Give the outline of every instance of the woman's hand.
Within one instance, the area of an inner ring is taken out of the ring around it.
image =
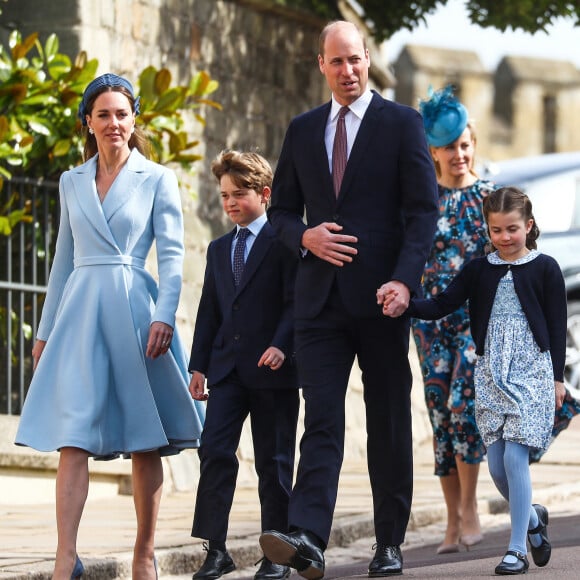
[[[36,340],[32,350],[33,364],[33,372],[36,368],[46,344],[46,341],[42,340]]]
[[[156,321],[151,324],[149,334],[146,351],[146,356],[154,359],[168,351],[170,347],[173,334],[173,328],[165,323]]]

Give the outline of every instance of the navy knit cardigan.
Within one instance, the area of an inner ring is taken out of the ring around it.
[[[483,354],[489,320],[497,288],[500,280],[511,267],[513,274],[514,287],[535,339],[541,351],[550,351],[555,380],[563,382],[565,359],[567,315],[565,283],[559,266],[555,259],[545,254],[539,254],[535,259],[519,265],[505,264],[493,265],[485,257],[477,258],[467,263],[443,292],[436,296],[425,299],[413,298],[407,313],[417,318],[432,320],[441,318],[453,312],[468,299],[472,333],[478,356]]]

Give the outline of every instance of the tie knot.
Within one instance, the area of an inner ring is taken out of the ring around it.
[[[248,237],[249,233],[250,233],[248,228],[240,228],[237,235],[237,239],[241,241],[245,240]]]
[[[346,115],[350,110],[348,106],[342,106],[339,111],[339,119],[344,119]]]

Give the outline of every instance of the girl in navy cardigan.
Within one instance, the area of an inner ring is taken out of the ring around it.
[[[545,566],[550,559],[551,547],[547,534],[548,512],[544,506],[533,504],[529,462],[530,448],[546,449],[549,444],[555,409],[561,407],[565,394],[563,379],[566,335],[566,296],[562,272],[554,259],[537,251],[536,240],[539,235],[529,198],[517,188],[505,187],[492,192],[484,201],[483,210],[493,251],[485,257],[469,261],[443,293],[429,299],[413,299],[406,314],[432,321],[448,315],[468,300],[473,336],[478,357],[475,374],[476,420],[487,449],[489,469],[497,489],[509,502],[512,529],[508,551],[494,572],[499,575],[524,574],[528,568],[526,535],[530,544],[533,561],[538,566]]]

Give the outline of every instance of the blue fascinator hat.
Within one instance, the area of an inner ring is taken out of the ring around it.
[[[468,122],[468,113],[466,109],[453,94],[453,89],[450,84],[443,89],[436,91],[430,86],[428,90],[428,100],[420,100],[419,109],[422,115],[427,141],[430,146],[437,147],[448,145],[457,139],[464,131]]]
[[[140,111],[140,97],[135,98],[133,87],[127,79],[112,73],[106,73],[92,80],[84,91],[82,99],[78,109],[78,116],[83,126],[87,126],[86,116],[88,113],[88,103],[95,94],[99,92],[105,87],[123,87],[129,92],[134,101],[134,111],[135,115],[139,115]]]

